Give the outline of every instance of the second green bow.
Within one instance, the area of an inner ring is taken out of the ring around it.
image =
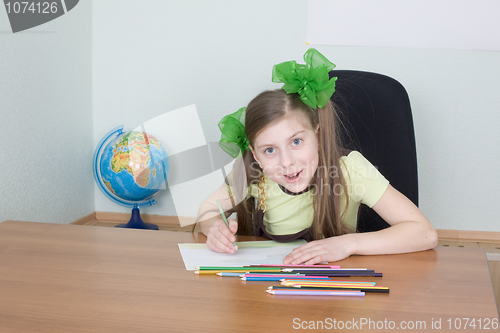
[[[250,150],[249,146],[249,142],[246,136],[244,122],[245,124],[245,118],[246,106],[231,114],[227,115],[220,121],[218,125],[221,132],[221,139],[219,142],[219,146],[227,153],[234,158],[244,155],[245,150]]]
[[[329,78],[329,72],[336,66],[314,48],[310,48],[304,55],[304,60],[306,64],[297,64],[296,61],[289,61],[278,64],[273,67],[272,81],[276,83],[284,83],[282,88],[287,94],[294,93],[298,93],[302,101],[307,105],[313,108],[323,108],[335,91],[335,82],[338,77]]]

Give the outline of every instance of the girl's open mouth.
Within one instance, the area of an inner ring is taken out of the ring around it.
[[[287,175],[283,176],[288,180],[291,181],[297,180],[300,176],[302,172],[302,170],[294,174]]]

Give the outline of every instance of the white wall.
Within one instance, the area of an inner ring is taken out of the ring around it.
[[[111,128],[123,124],[126,130],[131,130],[146,121],[171,110],[191,104],[196,104],[207,141],[218,141],[221,135],[216,125],[224,115],[235,111],[248,103],[250,99],[263,89],[276,87],[271,81],[271,68],[274,63],[290,58],[300,57],[305,49],[306,25],[305,17],[307,8],[307,1],[148,1],[139,7],[135,1],[128,0],[112,1],[94,1],[93,20],[93,88],[94,140],[96,144]],[[146,207],[140,210],[146,214],[176,215],[172,200],[167,193],[161,193],[155,197],[158,203],[152,207]],[[96,188],[96,211],[131,212],[108,200]],[[286,35],[281,32],[284,18],[295,21],[285,25],[290,32]]]
[[[0,10],[0,186],[0,220],[13,219],[67,223],[94,211],[130,212],[107,200],[94,186],[91,168],[93,149],[102,136],[119,124],[129,130],[165,112],[194,103],[199,111],[207,141],[219,141],[217,123],[225,115],[243,106],[261,90],[278,87],[270,81],[272,66],[278,62],[301,58],[306,49],[307,0],[174,1],[152,0],[140,2],[129,0],[82,1],[72,11],[60,18],[24,33],[11,34],[5,12]],[[393,48],[379,48],[312,45],[343,69],[357,69],[377,72],[397,78],[408,90],[413,107],[419,163],[421,208],[437,228],[500,231],[495,212],[499,177],[496,168],[500,161],[497,107],[500,103],[498,78],[500,74],[500,53],[494,52]],[[145,214],[175,215],[170,196],[164,192],[156,197],[158,205],[142,209]]]
[[[0,220],[24,220],[42,222],[69,223],[94,211],[94,188],[91,165],[93,146],[92,138],[91,89],[92,6],[90,1],[83,0],[73,10],[53,21],[26,31],[13,34],[5,10],[0,6]]]
[[[94,1],[93,20],[93,79],[94,142],[98,141],[108,130],[121,123],[130,129],[164,112],[193,103],[197,105],[207,140],[216,142],[219,138],[217,123],[225,115],[245,105],[261,90],[278,87],[271,83],[271,68],[275,63],[300,58],[306,50],[307,0],[183,1],[147,1],[140,5],[131,0]],[[451,229],[500,231],[496,210],[497,189],[500,185],[500,179],[495,167],[500,164],[500,153],[495,144],[500,141],[498,107],[500,100],[498,79],[500,75],[500,53],[494,52],[396,48],[325,46],[312,45],[338,65],[337,69],[355,69],[378,72],[398,79],[408,90],[413,108],[418,150],[421,208],[438,229]],[[143,209],[148,214],[175,214],[169,196],[162,194],[157,197],[159,205]],[[115,211],[128,211],[113,204],[96,191],[96,210]]]

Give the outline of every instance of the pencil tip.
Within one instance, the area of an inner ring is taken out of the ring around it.
[[[198,274],[199,274],[199,270],[198,270],[193,273]]]

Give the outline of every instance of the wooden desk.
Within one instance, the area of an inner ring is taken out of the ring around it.
[[[0,224],[0,332],[65,332],[107,332],[289,332],[302,325],[310,327],[312,321],[322,321],[326,328],[338,324],[360,326],[364,317],[365,323],[358,331],[366,331],[370,321],[379,325],[400,325],[403,320],[409,325],[423,325],[414,321],[424,321],[427,328],[413,331],[433,331],[432,323],[441,320],[442,331],[448,331],[449,319],[454,328],[456,318],[475,318],[477,325],[498,317],[485,255],[483,249],[438,247],[434,250],[411,254],[379,256],[355,256],[339,262],[342,267],[365,267],[384,273],[384,278],[372,278],[377,284],[390,287],[390,294],[368,294],[363,298],[301,297],[275,297],[263,291],[274,282],[243,282],[236,278],[224,278],[213,276],[199,276],[185,270],[177,243],[204,241],[204,235],[163,231],[126,230],[111,228],[7,221]],[[471,331],[483,331],[477,327]],[[388,329],[376,329],[384,333]],[[465,320],[459,319],[463,327]]]

